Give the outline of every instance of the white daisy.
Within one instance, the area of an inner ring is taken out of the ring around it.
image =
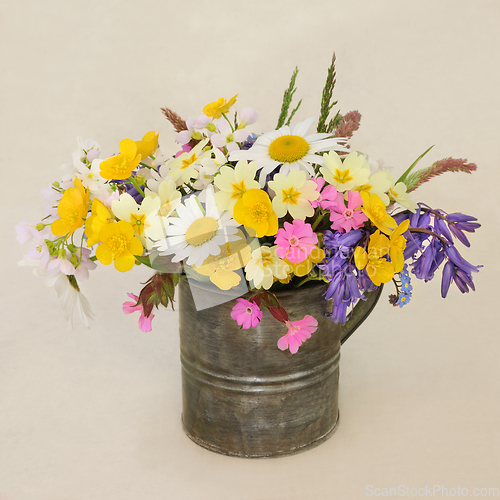
[[[245,159],[255,162],[261,170],[259,180],[261,186],[265,186],[266,176],[281,165],[280,173],[286,175],[293,169],[306,171],[312,178],[315,174],[313,164],[323,165],[323,158],[315,153],[333,150],[343,152],[349,151],[344,144],[346,138],[332,138],[331,134],[321,133],[306,135],[308,130],[315,118],[311,117],[304,121],[296,123],[292,126],[284,126],[277,130],[259,136],[252,147],[248,150],[232,151],[229,156],[230,161]]]
[[[204,211],[198,197],[194,195],[187,198],[184,203],[180,203],[176,208],[177,217],[169,218],[170,225],[165,230],[166,238],[161,242],[155,245],[162,255],[175,254],[171,262],[179,262],[184,260],[187,265],[196,266],[201,266],[209,255],[217,256],[222,251],[220,246],[230,241],[237,239],[236,233],[238,224],[227,212],[219,213],[213,198],[213,193],[212,189],[207,189],[205,207]]]

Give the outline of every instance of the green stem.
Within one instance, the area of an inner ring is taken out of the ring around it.
[[[322,220],[324,219],[325,215],[327,215],[326,213],[322,213],[321,215],[317,217],[317,218],[314,222],[312,226],[312,230],[314,231]]]
[[[233,133],[234,133],[234,129],[233,126],[228,118],[225,113],[222,113],[222,117],[223,115],[224,117],[229,124]]]
[[[139,162],[139,166],[140,165],[149,169],[152,169],[153,167],[142,162]]]
[[[130,176],[129,179],[132,184],[143,197],[143,198],[145,197],[145,193],[144,192],[139,185],[133,176]]]

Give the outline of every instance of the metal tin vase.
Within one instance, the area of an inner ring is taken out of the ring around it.
[[[348,337],[370,312],[378,298],[378,294],[365,301],[347,325],[342,328],[324,316],[331,305],[323,297],[328,285],[324,284],[277,292],[277,297],[292,321],[302,319],[307,313],[318,319],[318,328],[295,354],[277,349],[277,340],[287,332],[287,328],[265,311],[257,328],[241,329],[230,316],[235,300],[230,300],[202,310],[197,310],[193,295],[204,293],[213,297],[214,291],[203,290],[203,284],[195,285],[182,278],[179,284],[180,340],[183,392],[183,424],[185,432],[196,443],[215,452],[242,457],[269,457],[290,454],[316,446],[330,437],[337,428],[339,415],[338,406],[340,348],[342,340]],[[219,297],[214,302],[222,302]]]

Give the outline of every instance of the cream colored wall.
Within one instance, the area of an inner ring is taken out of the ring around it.
[[[1,305],[4,319],[0,339],[0,500],[199,499],[286,500],[305,499],[362,499],[376,488],[441,486],[449,488],[500,488],[499,381],[497,307],[500,142],[498,138],[499,91],[500,5],[496,0],[442,0],[262,1],[99,1],[21,0],[0,6],[2,182]],[[337,84],[335,96],[342,111],[358,109],[363,115],[361,128],[351,144],[400,172],[433,143],[427,163],[453,155],[479,164],[475,175],[449,174],[416,191],[419,200],[448,211],[460,211],[477,216],[483,227],[471,237],[472,247],[463,253],[469,261],[486,266],[475,278],[477,292],[462,296],[455,287],[445,301],[440,298],[440,282],[415,283],[412,304],[394,311],[385,300],[342,350],[340,428],[330,441],[306,453],[278,460],[248,461],[219,456],[197,447],[183,435],[180,422],[180,372],[176,312],[160,311],[155,319],[153,333],[145,334],[136,329],[136,319],[120,313],[126,292],[137,291],[149,275],[143,268],[123,275],[101,266],[82,287],[99,314],[90,331],[80,327],[68,332],[54,293],[26,268],[16,267],[22,252],[14,236],[14,225],[21,220],[37,221],[43,206],[39,191],[59,176],[58,167],[69,160],[78,136],[97,139],[109,155],[123,137],[140,138],[147,130],[159,129],[161,143],[171,141],[173,131],[158,109],[167,105],[185,117],[197,115],[208,101],[238,93],[238,105],[256,107],[260,116],[254,131],[274,129],[283,93],[296,64],[299,68],[297,97],[304,99],[297,120],[317,114],[326,71],[333,51],[337,54]]]

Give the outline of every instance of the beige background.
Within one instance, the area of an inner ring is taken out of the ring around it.
[[[1,200],[1,307],[3,322],[0,337],[0,500],[194,500],[363,499],[368,487],[433,487],[500,488],[500,384],[498,325],[499,171],[499,2],[495,0],[425,0],[283,1],[105,1],[21,0],[1,3],[1,117],[0,130],[3,190]],[[180,422],[180,369],[176,312],[159,311],[151,335],[138,331],[135,318],[120,313],[126,291],[138,291],[149,274],[144,268],[122,275],[101,265],[82,287],[100,316],[89,331],[81,326],[69,332],[54,293],[17,263],[24,251],[14,239],[14,225],[23,220],[38,221],[44,203],[38,191],[59,177],[58,167],[69,160],[78,136],[97,139],[107,155],[113,153],[122,137],[140,138],[147,130],[158,129],[162,145],[172,139],[172,130],[158,109],[167,105],[185,117],[197,115],[208,101],[239,93],[238,106],[255,106],[261,116],[254,131],[269,131],[275,127],[283,93],[295,65],[300,67],[297,96],[304,100],[296,119],[317,115],[326,69],[336,50],[338,81],[335,95],[343,112],[358,108],[363,116],[361,129],[355,136],[352,147],[368,153],[400,173],[430,145],[436,144],[423,165],[448,156],[467,158],[480,166],[475,175],[449,174],[416,191],[417,198],[435,207],[477,215],[482,225],[463,255],[472,262],[486,266],[475,278],[477,291],[464,296],[454,287],[446,300],[441,300],[439,279],[427,284],[414,281],[414,296],[408,308],[394,310],[385,300],[341,351],[341,425],[330,441],[306,453],[287,458],[250,461],[219,456],[199,448],[184,436]]]

